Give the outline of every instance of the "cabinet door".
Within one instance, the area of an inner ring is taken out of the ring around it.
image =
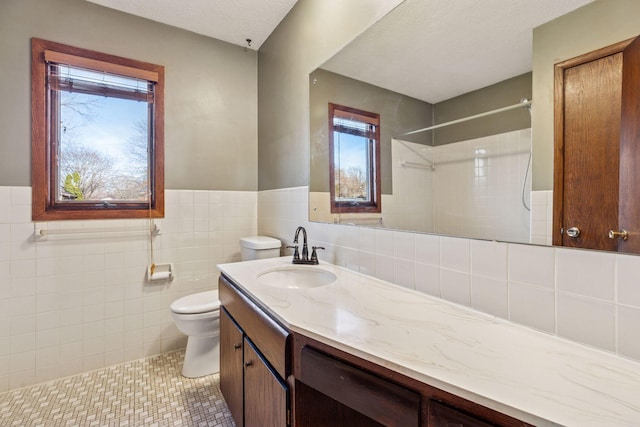
[[[277,375],[260,354],[249,339],[244,338],[245,382],[245,408],[244,413],[245,427],[262,427],[266,426],[275,427],[288,425],[288,387]]]
[[[229,408],[237,427],[243,427],[243,332],[223,308],[221,308],[220,313],[220,388]]]

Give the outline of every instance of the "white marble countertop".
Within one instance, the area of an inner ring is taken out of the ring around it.
[[[458,305],[329,264],[312,266],[335,273],[338,279],[329,285],[305,289],[285,289],[263,284],[257,275],[268,269],[291,267],[291,257],[278,258],[218,265],[219,269],[253,297],[266,310],[290,329],[392,370],[538,426],[640,426],[640,363],[543,333]]]

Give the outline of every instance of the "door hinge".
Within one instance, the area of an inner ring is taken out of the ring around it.
[[[288,426],[292,425],[291,424],[291,410],[289,409],[287,409],[287,421],[286,421]]]

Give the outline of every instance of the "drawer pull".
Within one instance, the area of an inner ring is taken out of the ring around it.
[[[234,344],[234,349],[237,350],[241,348],[241,344]]]

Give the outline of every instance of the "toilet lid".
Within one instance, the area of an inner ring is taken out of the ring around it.
[[[194,294],[179,298],[170,305],[170,309],[175,313],[182,314],[194,314],[203,313],[219,309],[220,303],[218,299],[218,294],[217,289],[213,291],[208,291]]]

